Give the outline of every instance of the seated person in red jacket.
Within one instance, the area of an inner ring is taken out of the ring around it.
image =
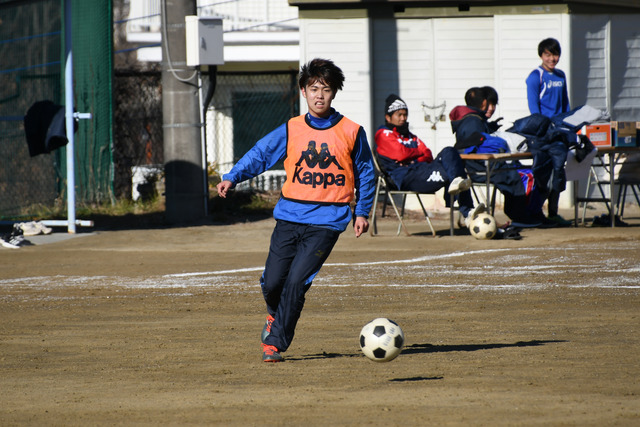
[[[434,160],[431,150],[415,135],[410,132],[407,120],[408,114],[408,108],[405,102],[396,95],[392,94],[387,97],[385,104],[385,124],[378,129],[375,135],[375,152],[378,158],[380,166],[391,179],[398,189],[426,193],[434,193],[441,188],[445,188],[445,203],[450,204],[450,195],[457,196],[460,213],[465,219],[465,226],[478,214],[486,210],[485,205],[481,204],[475,207],[470,192],[471,181],[467,176],[462,159],[457,151],[452,147],[445,147]]]

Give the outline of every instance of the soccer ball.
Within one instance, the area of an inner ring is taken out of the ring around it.
[[[497,225],[494,217],[486,213],[482,213],[478,215],[471,221],[469,229],[471,234],[477,239],[482,240],[487,239],[492,239],[496,235],[497,231]]]
[[[374,361],[379,362],[387,362],[392,360],[399,355],[404,345],[404,335],[402,330],[398,324],[393,321],[386,318],[376,318],[363,327],[360,334],[360,347],[365,356]]]

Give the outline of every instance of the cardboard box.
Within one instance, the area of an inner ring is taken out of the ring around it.
[[[638,131],[640,128],[640,122],[633,122],[611,121],[611,138],[614,146],[619,147],[634,147],[638,146]]]
[[[611,123],[601,123],[597,124],[588,125],[584,126],[581,133],[586,135],[590,140],[594,146],[612,146],[612,140],[611,138],[612,134],[612,130]]]

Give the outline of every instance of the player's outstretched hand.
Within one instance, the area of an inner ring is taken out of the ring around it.
[[[227,180],[223,180],[216,186],[218,193],[222,198],[226,198],[228,192],[233,186],[232,182]]]
[[[354,229],[356,238],[361,236],[362,234],[367,232],[369,228],[369,224],[367,219],[365,217],[357,216],[354,222]]]

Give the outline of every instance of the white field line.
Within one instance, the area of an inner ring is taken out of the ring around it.
[[[490,250],[475,251],[463,252],[455,252],[448,254],[425,256],[415,258],[399,260],[379,261],[352,263],[327,263],[323,265],[323,268],[327,267],[344,266],[350,266],[354,267],[359,266],[389,265],[394,264],[413,264],[427,261],[450,258],[472,255],[482,253],[499,252],[513,250],[511,249],[494,249]],[[205,272],[182,273],[176,274],[166,275],[163,277],[183,277],[208,275],[227,274],[231,274],[241,272],[258,271],[262,271],[264,267],[255,267],[253,268],[248,268],[232,270],[215,271]]]
[[[640,265],[629,260],[614,258],[591,262],[583,252],[575,253],[576,248],[544,248],[545,259],[553,251],[558,257],[545,264],[539,264],[540,248],[506,248],[498,249],[453,252],[448,254],[428,255],[405,259],[382,261],[347,263],[327,263],[314,281],[314,286],[331,287],[369,287],[442,289],[510,291],[541,289],[554,287],[624,289],[640,290]],[[49,289],[67,287],[87,288],[109,286],[144,289],[231,288],[241,292],[245,289],[255,291],[258,287],[259,274],[264,270],[261,266],[203,272],[192,272],[135,278],[116,276],[43,276],[12,279],[0,279],[0,288],[19,287]],[[469,260],[463,267],[443,265],[443,261],[459,259],[466,256]],[[474,283],[474,277],[493,277],[491,285]],[[595,252],[627,249],[618,246],[609,248],[590,248]],[[491,254],[489,265],[474,257]],[[556,282],[553,276],[564,277],[564,281]],[[387,282],[380,282],[381,277],[389,278]],[[638,250],[634,245],[628,250]]]

